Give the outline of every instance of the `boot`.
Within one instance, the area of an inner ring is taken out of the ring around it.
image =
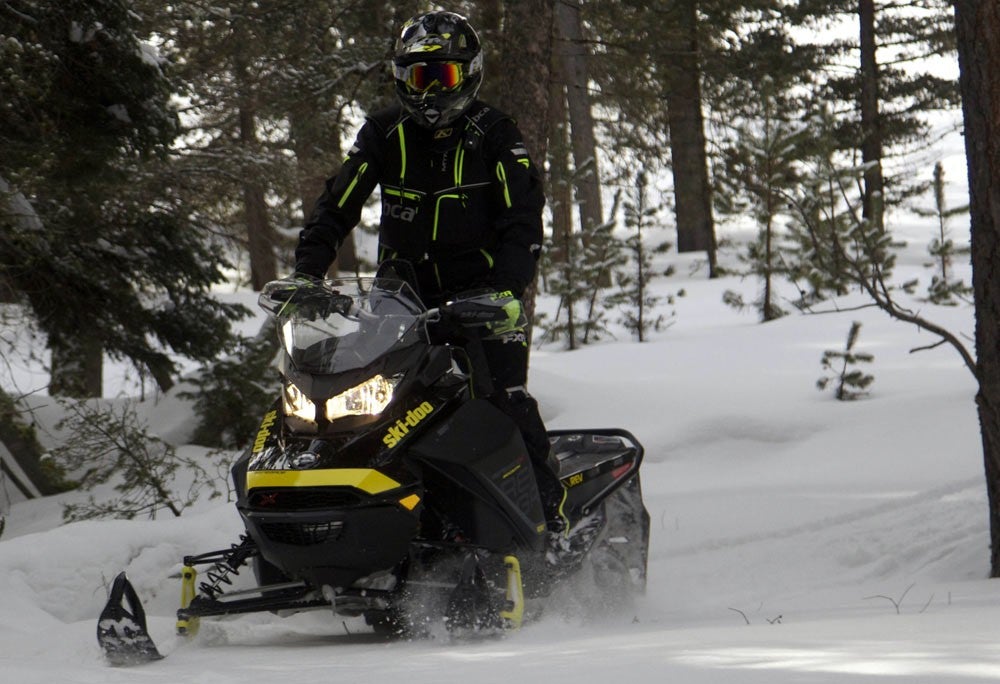
[[[550,532],[569,534],[569,521],[565,514],[563,506],[566,499],[567,491],[561,481],[545,463],[533,460],[535,474],[541,500],[545,521]]]

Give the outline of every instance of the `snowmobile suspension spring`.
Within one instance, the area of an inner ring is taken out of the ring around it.
[[[205,573],[207,581],[200,583],[199,588],[201,592],[209,598],[214,599],[224,592],[223,585],[232,585],[232,576],[239,575],[239,568],[256,552],[256,547],[247,535],[241,535],[240,542],[232,545],[225,557],[211,566]]]

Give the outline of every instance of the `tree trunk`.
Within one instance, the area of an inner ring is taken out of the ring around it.
[[[568,158],[569,154],[569,129],[566,96],[566,85],[565,62],[553,51],[552,74],[550,86],[548,137],[549,144],[548,163],[548,192],[551,202],[550,209],[552,217],[552,245],[549,255],[550,260],[556,268],[560,268],[568,258],[567,243],[573,231],[572,208],[573,199]]]
[[[504,71],[498,74],[500,101],[504,103],[503,110],[516,114],[518,126],[534,162],[541,170],[547,154],[547,133],[554,11],[554,0],[521,0],[504,4],[505,41],[501,48]]]
[[[303,220],[308,222],[317,200],[324,190],[326,178],[339,172],[339,161],[343,155],[338,131],[326,131],[318,130],[309,123],[317,118],[308,112],[297,112],[290,115],[293,141],[298,171],[299,196],[302,206]],[[327,271],[327,277],[335,278],[341,271],[352,274],[359,272],[359,266],[352,231],[338,250],[337,257]],[[336,168],[330,172],[331,161]]]
[[[706,251],[709,262],[710,277],[716,276],[716,244],[712,211],[700,86],[699,47],[697,33],[697,0],[678,0],[672,26],[666,29],[665,43],[674,55],[669,70],[669,83],[666,97],[667,103],[679,252]]]
[[[552,245],[548,256],[553,270],[561,274],[566,287],[557,315],[564,311],[567,317],[567,327],[568,349],[577,349],[576,339],[574,302],[572,294],[574,289],[570,284],[573,278],[571,259],[573,254],[572,203],[572,193],[568,159],[569,154],[568,127],[565,91],[560,60],[554,56],[553,65],[553,78],[550,89],[549,164],[549,194],[551,198],[552,232]]]
[[[103,346],[100,340],[88,335],[82,330],[68,338],[49,337],[49,348],[51,353],[49,393],[53,396],[69,397],[78,399],[100,397],[103,393],[102,375],[103,371]]]
[[[251,269],[251,285],[254,291],[260,291],[266,283],[277,278],[277,267],[274,249],[276,240],[269,218],[265,197],[265,190],[256,172],[251,169],[243,181],[243,194],[249,256]],[[255,113],[245,105],[239,108],[240,139],[245,151],[251,153],[256,150],[257,146]]]
[[[506,111],[516,113],[519,127],[534,163],[543,171],[547,152],[547,137],[554,12],[554,0],[521,0],[504,4],[504,22],[506,39],[501,50],[504,71],[498,74],[500,99]],[[534,311],[535,285],[531,284],[524,296],[525,310],[530,322]]]
[[[882,137],[879,110],[879,93],[878,68],[876,57],[874,0],[859,0],[861,80],[860,103],[862,138],[861,142],[862,160],[865,167],[864,174],[864,188],[863,217],[879,230],[884,230],[884,184],[882,170]]]
[[[478,96],[486,102],[502,102],[499,96],[501,78],[499,76],[503,71],[500,62],[503,40],[502,24],[503,18],[503,2],[499,0],[475,0],[475,11],[469,16],[479,36],[484,49],[484,71],[485,77]]]
[[[1000,577],[1000,5],[994,0],[956,0],[955,9],[970,195],[971,239],[976,327],[977,371],[979,386],[977,405],[983,443],[986,486],[988,495],[991,548],[991,577]]]
[[[570,139],[576,172],[575,184],[582,231],[587,235],[604,222],[596,142],[589,90],[589,79],[587,63],[588,50],[584,47],[579,2],[563,1],[556,4],[556,30],[558,38],[560,73],[565,79],[568,116],[572,133]]]

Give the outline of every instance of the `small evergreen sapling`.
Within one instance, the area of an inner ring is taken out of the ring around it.
[[[574,350],[585,344],[599,340],[608,330],[607,312],[600,294],[603,282],[627,260],[620,240],[614,235],[620,195],[616,194],[610,218],[606,223],[582,231],[562,235],[558,244],[548,240],[546,252],[562,252],[560,263],[544,262],[541,267],[547,271],[547,292],[559,296],[560,302],[554,318],[550,321],[539,318],[535,322],[549,340],[565,339],[569,350]]]
[[[968,249],[963,250],[955,245],[949,234],[947,222],[951,216],[968,211],[968,206],[963,206],[950,210],[946,205],[944,193],[945,184],[943,166],[939,161],[934,167],[933,186],[935,205],[933,216],[937,219],[938,234],[928,246],[928,251],[934,260],[927,266],[937,267],[938,273],[933,276],[928,289],[927,301],[940,305],[956,305],[958,300],[967,299],[973,290],[960,279],[953,279],[951,269],[954,256],[964,252],[968,254]]]
[[[864,352],[858,352],[854,350],[861,326],[860,322],[854,321],[851,326],[844,351],[825,350],[821,361],[823,369],[834,374],[821,377],[817,382],[817,388],[824,391],[831,382],[836,382],[835,396],[837,400],[844,401],[855,400],[868,394],[867,389],[874,380],[873,376],[853,367],[860,363],[871,363],[874,358],[872,354]]]
[[[657,207],[648,205],[646,198],[647,179],[644,171],[637,175],[634,201],[625,202],[625,225],[634,231],[621,245],[620,250],[625,258],[620,261],[615,277],[619,290],[606,298],[606,305],[619,307],[621,314],[619,321],[626,329],[634,334],[639,342],[647,341],[649,330],[660,331],[665,325],[665,316],[652,313],[662,298],[650,293],[649,282],[655,275],[652,263],[652,256],[643,239],[643,228],[649,226],[649,221],[658,211]]]

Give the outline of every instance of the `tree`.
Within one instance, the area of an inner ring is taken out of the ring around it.
[[[725,151],[725,178],[733,180],[740,186],[732,188],[732,194],[747,197],[749,208],[737,203],[731,209],[748,213],[758,224],[758,239],[750,244],[744,259],[753,274],[762,280],[762,292],[756,306],[763,322],[777,319],[785,314],[777,302],[775,279],[780,275],[790,275],[782,257],[779,235],[779,218],[788,206],[783,194],[792,186],[800,182],[795,164],[798,159],[801,138],[807,133],[803,126],[782,120],[778,97],[783,88],[769,77],[765,77],[760,83],[754,104],[761,108],[748,121],[733,121],[734,143]],[[729,298],[744,307],[742,299]]]
[[[858,9],[860,32],[859,44],[860,48],[860,95],[859,100],[862,162],[864,166],[864,190],[863,217],[881,230],[884,226],[884,180],[882,170],[882,125],[879,110],[879,71],[876,51],[875,0],[859,0]]]
[[[852,401],[867,395],[867,389],[875,379],[854,366],[861,363],[870,363],[875,359],[871,353],[854,351],[862,323],[854,321],[850,328],[844,350],[840,351],[830,350],[824,351],[821,362],[824,371],[828,371],[831,375],[825,375],[817,381],[818,389],[823,390],[832,383],[835,385],[834,394],[837,401]]]
[[[613,147],[622,151],[612,161],[627,184],[634,177],[638,162],[671,166],[674,182],[674,207],[679,251],[704,251],[708,259],[710,275],[715,275],[716,244],[704,116],[703,79],[708,78],[704,67],[705,53],[711,51],[713,36],[724,32],[725,21],[713,22],[711,32],[703,28],[699,18],[703,3],[696,0],[673,0],[667,3],[651,3],[634,0],[616,0],[602,3],[587,3],[584,8],[596,57],[590,74],[598,89],[594,99],[604,114],[604,129]]]
[[[555,24],[557,37],[554,68],[561,86],[565,86],[564,96],[562,88],[553,89],[553,97],[565,97],[570,131],[569,139],[575,167],[575,182],[581,229],[586,235],[603,222],[603,206],[595,130],[589,86],[590,81],[588,68],[589,54],[584,39],[579,1],[563,1],[556,3]],[[554,102],[550,109],[557,109]]]
[[[824,53],[826,67],[816,71],[812,93],[815,103],[813,110],[829,106],[839,119],[837,135],[841,152],[866,171],[859,184],[865,196],[862,214],[875,225],[882,228],[886,211],[924,192],[927,186],[912,171],[914,165],[891,163],[897,158],[925,147],[932,140],[926,114],[957,105],[959,96],[954,80],[940,75],[919,63],[933,57],[950,56],[954,50],[954,35],[948,15],[950,4],[944,0],[906,0],[896,3],[876,3],[869,0],[812,0],[788,7],[789,21],[808,29],[820,39],[807,45]],[[851,24],[857,26],[856,38],[829,37],[843,34],[829,29]]]
[[[954,256],[960,253],[968,253],[967,249],[958,249],[951,238],[947,223],[949,218],[959,213],[965,214],[969,209],[967,205],[955,208],[947,207],[945,199],[945,182],[943,164],[936,162],[933,173],[933,182],[934,210],[930,212],[919,212],[926,216],[933,216],[937,223],[937,233],[928,246],[928,251],[934,262],[929,265],[938,269],[929,286],[927,300],[935,304],[944,305],[955,305],[960,300],[966,300],[973,290],[960,279],[951,278]]]
[[[222,305],[207,295],[209,286],[220,280],[222,264],[204,235],[191,228],[186,210],[163,182],[164,159],[178,129],[176,113],[170,104],[171,82],[149,46],[142,42],[137,18],[125,0],[73,0],[65,2],[8,2],[0,14],[0,61],[7,67],[0,74],[0,177],[9,188],[0,190],[0,276],[30,308],[38,326],[45,332],[52,357],[50,392],[74,396],[100,396],[102,354],[131,359],[165,388],[171,385],[174,365],[164,348],[197,358],[207,358],[229,341],[229,322],[240,315],[241,307]]]
[[[498,75],[498,95],[506,110],[516,113],[519,127],[535,164],[542,170],[548,149],[548,123],[554,15],[554,0],[521,0],[504,4],[503,27],[517,27],[516,31],[505,31],[500,60],[505,70]],[[524,295],[524,303],[529,322],[533,317],[536,288],[533,284]]]
[[[954,4],[969,177],[974,300],[976,315],[975,347],[977,352],[975,370],[979,389],[976,399],[982,437],[987,492],[988,496],[991,546],[991,576],[1000,578],[1000,277],[995,270],[1000,258],[1000,159],[1000,119],[996,116],[1000,108],[1000,6],[993,0],[956,0]]]
[[[146,1],[150,22],[165,38],[164,49],[180,73],[185,98],[189,101],[183,163],[196,183],[185,184],[202,221],[227,236],[249,268],[250,282],[257,289],[291,263],[287,257],[294,244],[294,238],[322,190],[323,181],[334,174],[343,156],[342,140],[347,128],[356,128],[351,108],[360,103],[363,108],[381,106],[386,91],[385,64],[396,12],[389,3],[360,3],[355,0],[311,0],[243,2],[224,0],[209,5],[193,0],[165,4]],[[354,271],[352,240],[347,241],[337,261]]]
[[[650,330],[658,331],[665,325],[664,315],[654,315],[653,308],[660,303],[661,298],[652,294],[648,285],[654,276],[651,250],[647,247],[643,229],[648,226],[659,209],[655,205],[650,206],[647,195],[648,183],[645,172],[639,171],[635,181],[635,190],[631,198],[624,203],[625,225],[635,231],[625,241],[622,251],[625,256],[621,261],[622,267],[616,273],[618,292],[608,298],[607,304],[613,306],[617,305],[621,314],[619,321],[642,342],[646,341]],[[668,245],[656,251],[664,251]]]
[[[677,245],[680,252],[704,251],[708,255],[710,278],[716,276],[716,250],[711,188],[709,178],[702,107],[699,27],[698,22],[698,0],[675,0],[660,20],[661,38],[673,57],[664,65],[667,78],[665,93],[668,115],[677,225]]]
[[[200,491],[209,490],[214,498],[218,493],[215,482],[196,459],[178,454],[175,448],[149,432],[137,416],[134,406],[129,403],[101,408],[82,401],[66,403],[67,416],[58,426],[66,429],[67,439],[53,450],[53,458],[68,470],[81,474],[79,485],[85,491],[106,483],[112,483],[117,496],[110,500],[98,502],[92,494],[85,503],[65,504],[63,514],[65,520],[79,520],[110,517],[132,519],[142,515],[154,519],[158,511],[167,510],[176,517],[197,501]],[[189,474],[192,479],[186,493],[176,491],[175,475],[179,472]]]

